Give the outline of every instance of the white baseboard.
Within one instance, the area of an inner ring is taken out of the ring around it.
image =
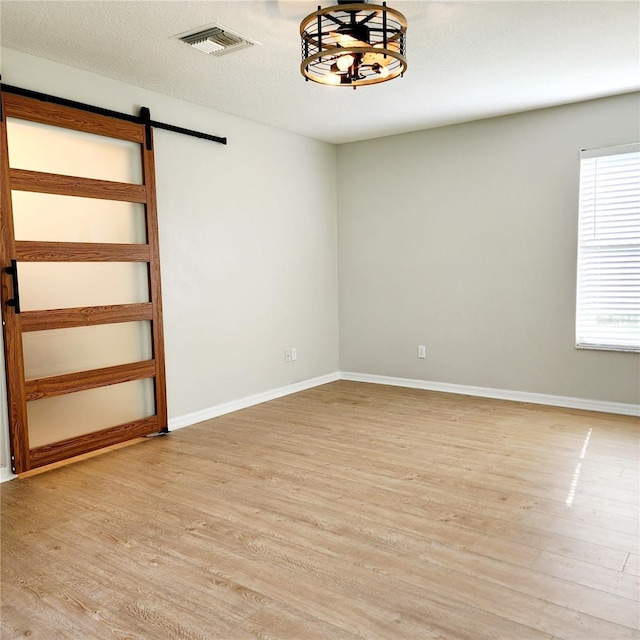
[[[640,405],[611,402],[510,390],[471,386],[414,379],[383,376],[350,372],[340,372],[340,379],[345,380],[404,387],[489,398],[501,399],[511,401],[530,403],[632,416],[640,416]]]
[[[592,411],[633,416],[640,416],[640,405],[628,404],[527,392],[445,383],[423,380],[348,372],[335,372],[329,374],[207,408],[169,420],[169,430],[172,431],[288,395],[341,379],[346,380],[411,388],[474,396]]]
[[[339,380],[340,376],[338,372],[329,374],[310,379],[243,398],[207,408],[188,414],[169,419],[169,430],[172,431],[230,413],[288,395]]]

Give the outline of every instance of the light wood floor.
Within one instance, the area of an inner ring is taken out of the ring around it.
[[[86,461],[2,486],[2,638],[116,640],[351,639],[544,639],[622,640],[639,638],[638,476],[639,422],[631,418],[340,381],[226,416]]]

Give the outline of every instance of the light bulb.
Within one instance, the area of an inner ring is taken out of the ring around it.
[[[341,82],[341,76],[335,73],[331,73],[326,76],[325,81],[327,84],[334,85],[339,85]]]
[[[355,60],[354,55],[346,54],[348,55],[343,55],[338,58],[336,63],[339,70],[343,71],[347,71],[351,67]]]

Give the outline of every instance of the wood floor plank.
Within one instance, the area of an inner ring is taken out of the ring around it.
[[[634,576],[640,576],[640,556],[634,553],[630,553],[628,558],[625,564],[624,568],[624,572],[630,574]]]
[[[540,498],[532,498],[514,493],[507,499],[506,504],[515,506],[519,509],[529,510],[597,526],[637,536],[638,528],[638,519],[633,517],[604,512],[594,508],[590,509],[574,505],[568,506],[564,503]],[[625,513],[629,513],[630,509],[626,509]]]
[[[634,484],[639,424],[632,418],[340,381],[256,406],[92,459],[2,486],[1,586],[2,590],[2,638],[162,640],[332,639],[547,640],[638,640],[638,493]],[[579,459],[583,461],[570,504],[566,503]]]
[[[250,616],[241,625],[241,629],[246,630],[255,638],[271,638],[290,637],[308,640],[347,640],[358,637],[323,621],[315,616],[304,613],[285,604],[266,606]]]
[[[636,601],[640,601],[640,581],[638,577],[623,572],[597,567],[590,563],[583,562],[546,552],[542,552],[534,563],[532,568],[537,571],[545,573],[579,584],[587,586]]]

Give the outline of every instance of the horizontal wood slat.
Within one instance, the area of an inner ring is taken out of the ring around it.
[[[80,109],[68,108],[62,109],[56,105],[31,98],[3,92],[2,101],[7,116],[83,132],[140,143],[144,141],[144,133],[142,125],[110,117],[91,113]]]
[[[153,377],[155,376],[156,368],[155,360],[120,365],[93,370],[29,380],[25,381],[26,400],[30,401],[116,384]]]
[[[140,203],[146,203],[146,187],[142,185],[54,174],[18,169],[10,169],[11,189],[23,191],[82,197]]]
[[[145,244],[88,243],[72,242],[17,241],[16,242],[16,260],[26,262],[43,261],[94,262],[98,261],[117,262],[148,262],[150,257],[149,245]]]
[[[91,307],[84,307],[48,310],[24,311],[20,314],[22,331],[24,332],[78,327],[96,325],[149,320],[153,320],[153,303],[135,303],[137,304],[110,305]]]
[[[109,428],[36,448],[30,450],[31,468],[36,468],[78,455],[110,446],[114,444],[160,431],[157,415],[138,420]]]

